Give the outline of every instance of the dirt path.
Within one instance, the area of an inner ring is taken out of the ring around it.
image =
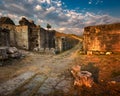
[[[71,68],[73,60],[77,55],[77,53],[79,45],[76,46],[76,47],[70,50],[65,52],[58,55],[42,55],[35,53],[30,53],[28,58],[27,56],[24,60],[17,62],[19,64],[9,67],[11,68],[10,73],[12,70],[12,72],[13,73],[9,74],[15,78],[10,78],[9,80],[5,82],[0,84],[0,96],[8,95],[9,96],[38,96],[48,94],[53,94],[58,90],[60,90],[65,93],[69,92],[72,84],[71,84],[73,80],[72,79],[70,75],[69,69]],[[3,72],[1,71],[7,72],[3,74],[6,74],[10,72],[8,71],[5,71],[9,68],[5,68],[1,69],[0,67],[0,71]]]

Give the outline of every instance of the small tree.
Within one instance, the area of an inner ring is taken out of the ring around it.
[[[48,30],[52,27],[51,26],[50,24],[46,24],[48,25],[46,26]]]

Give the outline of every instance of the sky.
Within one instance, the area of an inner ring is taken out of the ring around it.
[[[120,0],[0,0],[0,17],[3,16],[7,16],[11,18],[17,25],[19,21],[22,17],[25,17],[31,20],[32,19],[35,23],[36,24],[41,26],[45,28],[47,23],[51,24],[52,28],[53,29],[58,31],[61,32],[67,33],[80,35],[83,34],[84,28],[84,27],[93,25],[106,24],[111,23],[120,22]]]

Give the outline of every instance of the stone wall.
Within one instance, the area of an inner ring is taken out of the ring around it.
[[[58,53],[72,48],[77,44],[78,44],[79,40],[73,38],[67,35],[63,36],[56,36],[55,45],[56,50]]]
[[[10,31],[8,29],[0,28],[0,46],[10,46]]]
[[[29,50],[34,50],[34,48],[39,48],[40,47],[39,44],[40,46],[40,41],[38,37],[39,37],[40,33],[39,35],[40,29],[40,27],[31,27],[29,28],[30,30],[28,34],[29,42],[28,40],[29,44]]]
[[[51,48],[55,48],[55,35],[56,31],[54,30],[49,30],[47,31],[48,35],[48,47]]]
[[[77,42],[78,44],[78,40],[76,40],[72,38],[67,35],[63,36],[56,36],[56,31],[54,30],[45,30],[45,29],[41,27],[36,25],[32,20],[27,20],[26,18],[22,18],[19,22],[19,25],[15,25],[13,21],[10,18],[6,17],[4,18],[0,18],[0,22],[3,22],[1,23],[0,23],[0,27],[5,29],[9,31],[9,33],[9,37],[10,35],[9,40],[10,38],[9,45],[7,45],[7,40],[5,39],[8,37],[4,37],[6,36],[8,36],[8,35],[3,36],[3,38],[2,35],[1,36],[2,38],[1,38],[0,38],[2,42],[0,46],[6,45],[7,46],[14,46],[18,48],[26,49],[27,50],[43,52],[48,53],[55,52],[55,48],[56,49],[60,52],[67,50],[71,48],[76,45]],[[6,42],[3,43],[3,40],[5,40]]]
[[[16,29],[15,31],[15,25],[7,24],[2,24],[1,27],[5,29],[8,29],[10,32],[10,46],[15,46],[16,45],[15,42],[16,44],[15,39],[15,33]]]
[[[28,34],[30,30],[29,30],[28,26],[24,25],[26,26],[16,26],[15,39],[16,37],[16,46],[23,49],[27,49],[28,50],[29,49],[29,45]]]
[[[103,25],[93,26],[85,27],[84,32],[84,42],[83,40],[84,44],[83,42],[84,51],[95,51],[108,52],[106,51],[111,52],[120,52],[120,46],[119,48],[120,44],[120,23],[116,23],[116,24]]]

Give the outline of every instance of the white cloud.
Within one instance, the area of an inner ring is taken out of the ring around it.
[[[85,11],[80,13],[76,12],[75,10],[71,10],[65,9],[63,8],[61,0],[4,0],[2,2],[4,1],[4,4],[0,5],[0,16],[8,16],[14,20],[14,21],[18,23],[18,20],[20,20],[21,16],[24,16],[28,18],[29,19],[33,19],[35,22],[36,23],[41,25],[42,26],[46,27],[46,23],[50,23],[54,29],[55,29],[61,32],[71,33],[78,34],[82,34],[83,30],[84,27],[86,26],[99,24],[103,24],[116,22],[120,21],[120,19],[118,18],[116,18],[106,14],[107,15],[95,14],[97,13],[87,12],[85,14]],[[88,0],[95,4],[95,2],[98,0]],[[99,0],[100,2],[103,0]]]
[[[45,3],[46,0],[36,0],[40,3]]]
[[[59,8],[62,4],[60,0],[58,3],[57,1],[57,5]]]
[[[52,7],[46,9],[46,12],[45,10],[44,15],[46,15],[50,13],[55,12],[55,7],[52,6]]]
[[[49,5],[51,2],[51,0],[46,0],[46,1]]]
[[[42,7],[40,5],[36,5],[35,8],[36,11],[38,11],[42,10]]]
[[[40,3],[45,3],[46,1],[47,4],[51,4],[51,0],[36,0]]]

